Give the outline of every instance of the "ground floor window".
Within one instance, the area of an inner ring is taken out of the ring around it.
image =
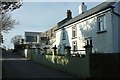
[[[66,44],[65,43],[63,44],[58,46],[58,53],[62,53],[62,55],[65,51]]]
[[[73,50],[74,51],[78,50],[77,49],[77,41],[74,41],[72,42]]]

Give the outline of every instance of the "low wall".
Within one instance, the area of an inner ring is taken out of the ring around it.
[[[86,58],[75,57],[67,56],[62,56],[50,55],[46,55],[36,54],[31,51],[31,56],[32,54],[31,58],[32,57],[31,59],[35,62],[43,65],[48,66],[55,69],[60,71],[67,72],[77,77],[84,78],[90,77],[89,70],[89,60],[87,59],[90,59],[86,57]]]
[[[29,58],[33,61],[40,64],[53,68],[60,71],[67,72],[76,76],[76,77],[85,78],[91,77],[92,78],[108,78],[112,77],[115,78],[119,78],[120,69],[119,71],[120,63],[120,54],[115,53],[111,54],[113,53],[105,53],[101,54],[103,53],[89,54],[92,52],[88,50],[90,49],[88,49],[87,48],[86,53],[90,55],[86,55],[85,58],[76,57],[72,57],[67,55],[55,55],[51,54],[50,56],[50,54],[48,55],[36,54],[35,50],[28,50],[27,53],[27,58]]]

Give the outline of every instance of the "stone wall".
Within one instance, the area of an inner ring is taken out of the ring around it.
[[[86,78],[90,76],[89,71],[89,61],[87,57],[86,58],[74,57],[60,56],[46,55],[36,54],[32,53],[32,61],[33,61],[40,64],[50,67],[57,70],[69,73],[75,76],[75,77]]]
[[[77,57],[79,56],[75,57],[72,57],[69,52],[70,48],[68,48],[67,52],[68,50],[67,54],[56,54],[55,51],[56,53],[56,49],[57,48],[53,47],[53,53],[51,54],[39,54],[35,53],[35,49],[30,49],[29,53],[28,54],[32,55],[27,57],[29,58],[33,61],[40,64],[44,65],[57,70],[69,73],[77,77],[82,78],[86,78],[90,77],[89,61],[89,54],[92,53],[92,45],[87,44],[85,47],[84,45],[86,53],[85,57],[79,57],[81,56]]]

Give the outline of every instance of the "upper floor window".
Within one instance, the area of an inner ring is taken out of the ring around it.
[[[72,38],[78,37],[77,36],[77,27],[75,26],[73,27],[72,28]]]
[[[66,34],[64,28],[62,31],[63,36],[62,39],[65,40],[66,38]]]
[[[37,42],[37,36],[26,36],[26,42]]]
[[[106,18],[105,15],[101,15],[103,16],[99,16],[98,19],[98,32],[106,31],[106,24],[105,26],[106,22]]]

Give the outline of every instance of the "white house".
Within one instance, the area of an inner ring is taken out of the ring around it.
[[[58,48],[60,53],[64,53],[64,50],[65,46],[70,46],[72,50],[84,50],[83,46],[85,46],[86,42],[86,40],[92,40],[93,48],[93,53],[120,53],[120,19],[120,3],[119,1],[117,2],[104,2],[89,10],[87,10],[86,4],[82,3],[81,9],[79,9],[81,13],[77,16],[73,18],[64,24],[58,29],[56,31],[56,45]]]

